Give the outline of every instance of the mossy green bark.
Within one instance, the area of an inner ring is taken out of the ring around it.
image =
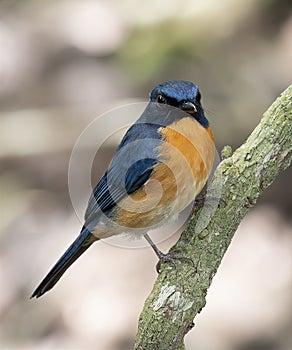
[[[257,201],[262,192],[274,181],[278,174],[290,165],[292,154],[292,84],[271,106],[263,116],[260,122],[244,144],[233,153],[230,148],[226,148],[223,153],[224,159],[218,166],[211,182],[208,187],[209,205],[197,209],[192,216],[186,228],[178,242],[172,249],[192,258],[194,262],[194,266],[187,260],[180,260],[176,269],[170,264],[162,264],[162,268],[151,293],[147,299],[140,317],[135,346],[136,350],[184,350],[184,335],[193,327],[193,320],[206,304],[206,295],[213,278],[239,224],[248,211]],[[220,199],[215,199],[220,193]],[[212,202],[216,204],[215,211]]]

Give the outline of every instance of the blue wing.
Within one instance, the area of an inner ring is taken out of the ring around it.
[[[153,166],[159,161],[157,158],[156,149],[161,140],[161,136],[157,131],[159,125],[144,123],[136,123],[126,133],[119,146],[107,171],[94,189],[89,201],[85,216],[85,225],[87,225],[100,214],[100,211],[105,212],[109,211],[123,198],[139,189],[149,178],[153,170]]]

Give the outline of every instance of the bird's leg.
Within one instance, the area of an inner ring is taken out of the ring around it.
[[[192,259],[183,255],[179,254],[176,254],[172,252],[165,253],[161,252],[157,246],[154,243],[147,233],[143,235],[152,248],[157,256],[159,260],[156,266],[156,270],[158,274],[160,271],[161,263],[168,261],[171,262],[175,269],[176,269],[177,266],[175,260],[178,259],[183,259],[191,261],[191,262],[194,266],[194,263]]]
[[[164,255],[155,244],[147,233],[145,233],[144,236],[147,241],[153,249],[158,258],[161,259]]]

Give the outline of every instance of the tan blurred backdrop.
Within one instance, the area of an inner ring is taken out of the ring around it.
[[[146,101],[150,90],[158,83],[166,80],[181,79],[193,81],[199,85],[203,96],[203,104],[213,128],[218,151],[227,143],[235,148],[242,143],[258,122],[262,113],[292,81],[292,20],[291,3],[287,0],[197,0],[150,0],[18,1],[0,1],[0,298],[0,349],[72,349],[127,350],[132,348],[140,311],[155,279],[156,258],[150,249],[122,249],[102,242],[91,248],[65,275],[55,288],[41,299],[29,301],[30,294],[48,270],[78,233],[81,225],[72,206],[68,190],[68,167],[71,151],[79,135],[94,118],[112,108],[131,102]],[[208,293],[207,305],[195,321],[195,327],[186,338],[187,349],[210,350],[291,350],[292,288],[291,169],[279,177],[241,224]],[[97,157],[92,174],[94,184],[105,168],[115,147],[115,141],[107,143]],[[177,235],[159,246],[165,251],[177,240]],[[80,162],[80,176],[84,173]]]

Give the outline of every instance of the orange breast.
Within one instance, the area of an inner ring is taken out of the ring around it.
[[[212,132],[210,128],[205,129],[198,122],[191,118],[187,117],[176,122],[167,127],[158,129],[163,138],[163,141],[157,150],[161,162],[154,166],[154,170],[149,180],[138,190],[134,193],[123,199],[114,210],[114,219],[117,224],[132,228],[145,228],[154,226],[167,220],[169,216],[176,214],[183,210],[196,196],[201,191],[207,180],[212,167],[214,156],[214,141]]]
[[[192,192],[193,199],[201,190],[205,184],[212,168],[214,157],[214,141],[213,134],[210,127],[206,129],[199,124],[196,120],[186,117],[166,128],[162,128],[160,132],[163,136],[165,140],[159,147],[160,154],[163,158],[165,163],[174,173],[179,193],[177,194],[183,193],[189,190]]]

